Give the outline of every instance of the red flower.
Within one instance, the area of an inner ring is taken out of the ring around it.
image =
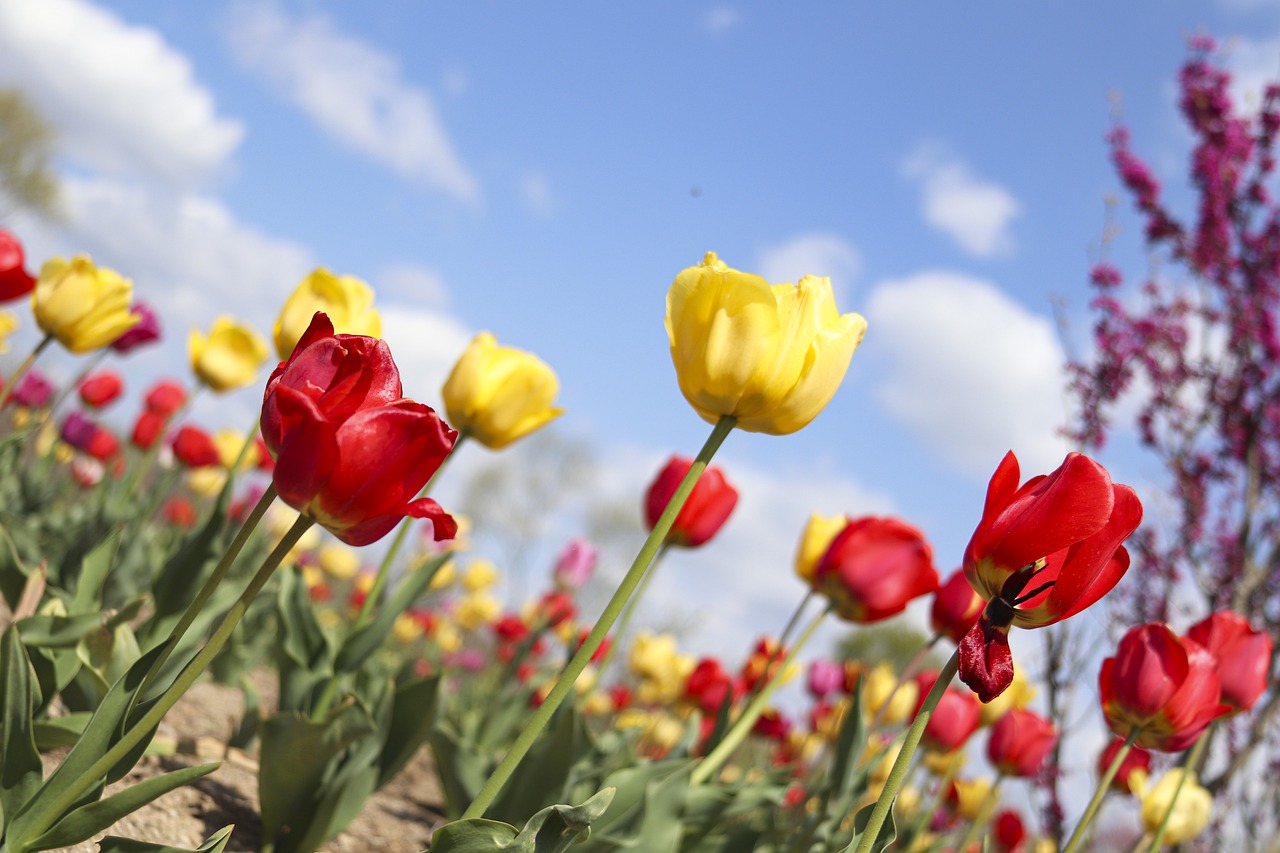
[[[777,675],[781,662],[786,657],[786,650],[772,638],[766,636],[760,638],[742,668],[740,679],[746,691],[755,690],[758,684]]]
[[[82,401],[88,406],[95,408],[100,408],[106,406],[120,396],[124,386],[122,377],[114,371],[108,370],[103,370],[85,379],[79,387],[79,394]]]
[[[1178,636],[1162,623],[1151,623],[1130,629],[1120,641],[1116,654],[1103,662],[1099,678],[1100,699],[1108,725],[1114,733],[1127,737],[1134,728],[1141,729],[1135,743],[1145,748],[1177,753],[1190,746],[1213,720],[1230,710],[1230,706],[1220,704],[1220,685],[1214,656],[1198,643]]]
[[[948,753],[961,748],[978,728],[980,721],[980,706],[971,693],[952,688],[946,688],[926,726],[922,739],[928,749],[938,752]],[[937,671],[924,671],[916,677],[919,698],[916,714],[939,676]]]
[[[1027,836],[1024,824],[1017,812],[1007,809],[998,813],[993,820],[993,827],[992,838],[995,843],[994,849],[1000,853],[1014,853],[1023,849]]]
[[[163,417],[171,416],[184,405],[186,398],[186,392],[183,386],[175,381],[167,380],[160,380],[152,386],[145,398],[145,403],[147,410]]]
[[[1141,522],[1142,507],[1134,491],[1126,486],[1113,484],[1104,467],[1079,453],[1069,453],[1061,466],[1048,475],[1036,476],[1019,486],[1020,473],[1017,459],[1010,451],[999,465],[989,484],[983,515],[966,549],[963,568],[970,585],[988,604],[981,618],[960,642],[959,676],[987,703],[1004,691],[1013,679],[1013,666],[1006,633],[1011,625],[1032,629],[1059,622],[1091,606],[1114,587],[1129,566],[1128,554],[1121,544]]]
[[[453,538],[457,524],[433,499],[415,497],[453,448],[457,434],[431,408],[403,397],[399,373],[385,341],[360,335],[335,335],[329,318],[318,311],[288,360],[280,363],[266,384],[261,420],[262,436],[276,463],[272,481],[286,504],[313,518],[349,545],[361,546],[378,540],[407,516],[432,519],[436,540]]]
[[[0,228],[0,302],[5,302],[25,296],[34,289],[36,279],[26,272],[24,251],[20,242],[6,229]]]
[[[718,532],[730,515],[738,499],[738,493],[725,479],[720,469],[710,465],[704,471],[677,516],[667,537],[667,543],[684,547],[696,547],[702,545]],[[652,530],[693,463],[690,459],[673,456],[651,484],[647,492],[645,506],[647,527]]]
[[[738,691],[734,689],[733,679],[716,658],[703,658],[695,667],[686,679],[684,697],[699,707],[705,716],[713,720],[717,717],[727,698],[732,699]]]
[[[770,708],[761,713],[755,722],[752,731],[763,738],[780,743],[785,742],[792,728],[792,723],[783,713],[776,709]]]
[[[1253,628],[1247,620],[1232,611],[1215,612],[1189,629],[1186,636],[1206,648],[1215,657],[1221,688],[1221,700],[1236,710],[1250,710],[1268,686],[1268,672],[1271,662],[1272,642],[1269,636]]]
[[[163,510],[164,517],[176,526],[186,528],[192,527],[198,519],[196,510],[190,501],[182,496],[170,498],[165,504]]]
[[[139,416],[132,431],[131,440],[136,447],[143,450],[149,449],[155,442],[163,431],[168,417],[150,410],[144,410]]]
[[[963,569],[957,569],[935,592],[930,617],[932,630],[938,635],[948,637],[953,643],[959,643],[978,621],[986,602],[974,590],[965,575]]]
[[[181,428],[172,440],[172,449],[175,457],[186,467],[196,468],[219,464],[220,457],[212,438],[204,431],[196,427],[187,425]]]
[[[1057,729],[1050,721],[1030,711],[1023,709],[1012,709],[999,719],[991,729],[987,746],[988,757],[993,766],[1004,775],[1025,778],[1034,777],[1040,770],[1058,738]]]
[[[537,611],[543,628],[554,628],[571,619],[576,615],[576,605],[572,596],[559,590],[554,590],[546,593],[538,602]]]
[[[1151,756],[1149,751],[1135,745],[1127,753],[1110,784],[1111,789],[1131,795],[1130,778],[1133,773],[1140,770],[1145,774],[1150,774]],[[1100,779],[1114,760],[1124,741],[1124,737],[1114,737],[1099,757],[1097,772]]]
[[[914,598],[931,593],[938,587],[939,575],[933,564],[932,548],[918,529],[896,518],[865,517],[849,521],[833,540],[814,570],[814,587],[829,598],[841,618],[858,623],[876,622],[901,613]]]
[[[94,432],[84,449],[87,454],[100,461],[104,462],[112,458],[119,452],[120,446],[118,439],[112,432],[99,426]]]

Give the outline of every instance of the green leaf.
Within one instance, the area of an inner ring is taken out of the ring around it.
[[[189,783],[215,770],[221,763],[213,762],[171,772],[136,783],[103,800],[76,808],[59,821],[48,831],[25,846],[24,850],[34,851],[45,850],[76,844],[109,827],[125,816],[135,811],[163,794]]]
[[[280,684],[279,708],[283,711],[310,712],[313,691],[317,684],[333,676],[333,648],[330,640],[317,621],[308,590],[299,570],[288,568],[278,573],[280,584],[276,599],[276,608],[279,619],[279,650],[278,661]]]
[[[117,528],[87,554],[81,561],[81,570],[75,584],[75,593],[68,607],[70,614],[100,612],[102,605],[102,589],[111,570],[120,540],[121,529]]]
[[[386,784],[399,773],[421,746],[425,744],[434,728],[438,714],[440,677],[439,673],[425,678],[414,679],[397,686],[394,696],[391,717],[386,730],[386,737],[379,760],[378,789]]]
[[[856,758],[864,750],[866,739],[866,729],[862,711],[863,679],[859,678],[857,683],[838,737],[829,782],[829,789],[834,792],[838,801],[862,792],[854,790]]]
[[[463,737],[451,724],[446,722],[436,727],[429,736],[437,777],[445,797],[446,815],[450,817],[459,816],[479,792],[492,769],[493,763],[477,751],[473,741]]]
[[[5,817],[17,814],[39,788],[43,779],[43,765],[33,736],[32,715],[39,702],[37,688],[27,656],[14,626],[10,625],[0,638],[0,686],[4,691],[0,711],[4,732],[0,741],[0,809]]]
[[[64,616],[52,615],[35,615],[20,620],[16,623],[25,645],[43,647],[72,647],[93,631],[101,627],[104,615],[100,612]]]
[[[445,825],[434,831],[429,849],[430,853],[489,853],[508,849],[510,844],[518,835],[518,830],[513,826],[502,822],[483,819],[471,819],[463,821],[456,821]]]
[[[210,562],[215,555],[215,547],[226,522],[225,485],[224,492],[201,528],[185,540],[181,548],[164,566],[152,587],[155,611],[142,634],[145,646],[161,642],[177,624],[182,614],[193,597],[193,590],[199,589],[212,569]]]
[[[499,797],[486,812],[498,820],[518,821],[525,815],[532,814],[564,797],[571,769],[580,756],[586,740],[582,733],[581,716],[573,703],[566,703],[552,717],[546,729],[538,738],[505,784]]]
[[[346,639],[341,648],[334,663],[335,671],[341,673],[354,672],[376,651],[382,646],[393,629],[397,617],[411,606],[427,589],[431,581],[440,569],[453,556],[448,552],[443,552],[426,561],[422,566],[409,573],[386,601],[382,603],[373,619]]]
[[[592,836],[584,842],[583,851],[610,851],[622,848],[650,853],[675,853],[679,848],[683,832],[683,815],[689,791],[689,778],[695,763],[682,760],[673,772],[668,767],[666,774],[649,778],[644,784],[642,795],[629,809],[620,813],[618,809],[623,791],[619,789],[609,809],[594,825]],[[628,799],[635,798],[632,790]],[[632,787],[635,780],[627,780]]]
[[[259,792],[264,839],[283,851],[289,844],[287,837],[292,831],[296,840],[313,820],[317,801],[330,761],[358,739],[374,731],[375,727],[367,711],[353,700],[349,699],[332,711],[322,720],[310,720],[295,712],[280,712],[266,719],[262,725],[259,782]]]
[[[98,853],[222,853],[230,838],[235,825],[229,825],[217,831],[200,846],[194,850],[144,842],[112,836],[105,837],[98,842],[100,846]]]
[[[520,831],[503,822],[484,819],[473,819],[449,823],[435,831],[429,853],[494,853],[499,850],[514,853],[559,853],[578,843],[591,832],[591,826],[607,811],[615,792],[607,787],[578,806],[550,805],[534,814]]]
[[[83,733],[93,713],[89,712],[75,712],[60,717],[44,720],[35,720],[33,730],[37,749],[42,752],[74,745]]]

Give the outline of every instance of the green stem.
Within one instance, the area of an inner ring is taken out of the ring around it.
[[[1093,796],[1080,820],[1077,824],[1062,853],[1073,853],[1082,843],[1086,829],[1093,820],[1104,797],[1121,765],[1141,732],[1141,727],[1135,727],[1130,732],[1100,780]]]
[[[1182,766],[1182,772],[1159,825],[1148,849],[1148,853],[1158,853],[1162,846],[1163,840],[1175,809],[1178,798],[1189,774],[1193,772],[1199,764],[1209,739],[1210,731],[1205,731],[1199,737],[1189,751]],[[1216,725],[1216,721],[1209,727],[1211,728]]]
[[[649,569],[642,578],[635,592],[628,601],[618,622],[618,630],[614,632],[613,641],[597,668],[598,673],[603,675],[616,655],[619,648],[624,642],[634,612],[647,587],[670,546],[670,542],[663,542],[660,546],[651,563]]]
[[[143,716],[120,737],[113,745],[58,797],[40,808],[40,817],[34,820],[26,835],[30,838],[39,837],[103,778],[106,774],[156,727],[171,708],[194,683],[222,649],[254,599],[279,565],[303,535],[314,523],[314,519],[301,515],[262,565],[242,594],[232,606],[205,645],[181,671],[171,686],[161,694]]]
[[[407,517],[401,521],[380,565],[372,585],[368,591],[350,629],[353,633],[367,623],[381,597],[389,576],[390,571],[415,519]],[[444,467],[456,454],[458,449],[468,436],[464,431],[459,433],[450,452],[420,491],[418,497],[424,497],[435,483]]]
[[[712,752],[705,757],[694,770],[690,778],[690,785],[699,785],[710,779],[750,733],[755,723],[765,710],[769,700],[783,680],[782,676],[795,658],[800,649],[806,644],[827,614],[832,610],[828,607],[820,612],[810,622],[779,664],[772,677],[768,677],[768,668],[765,675],[767,682],[751,700],[742,713]]]
[[[580,648],[567,665],[551,690],[480,791],[462,815],[462,819],[480,818],[492,803],[552,716],[567,695],[616,620],[650,565],[698,479],[717,450],[736,424],[736,419],[730,416],[722,416],[638,553],[633,563]]]
[[[0,411],[6,405],[12,393],[38,357],[51,343],[54,339],[51,334],[46,334],[27,357],[11,374],[4,383],[3,387],[0,391]]]
[[[903,741],[902,745],[854,853],[870,853],[901,786],[928,721],[957,671],[959,659],[957,650],[948,661],[925,699]],[[855,714],[857,709],[850,709]]]

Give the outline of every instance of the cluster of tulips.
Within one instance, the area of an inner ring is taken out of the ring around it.
[[[431,748],[450,819],[431,838],[432,851],[582,850],[1039,850],[1054,843],[1029,831],[1022,815],[999,806],[1002,781],[1042,775],[1060,733],[1029,705],[1035,692],[1013,664],[1008,631],[1054,625],[1096,604],[1123,578],[1130,561],[1123,543],[1142,520],[1140,499],[1091,458],[1072,452],[1055,471],[1024,479],[1013,451],[999,461],[960,568],[942,581],[925,534],[900,518],[814,516],[799,534],[795,570],[804,585],[794,614],[778,637],[763,637],[738,666],[681,653],[674,637],[630,630],[635,604],[666,550],[707,545],[734,510],[738,492],[710,459],[734,429],[784,436],[804,428],[831,401],[867,328],[862,316],[839,313],[826,278],[779,285],[729,267],[712,254],[677,275],[667,294],[666,328],[680,390],[713,431],[695,457],[673,456],[640,501],[649,536],[602,610],[586,619],[577,599],[595,564],[590,543],[570,541],[552,569],[546,593],[511,609],[495,593],[497,569],[465,554],[465,524],[426,494],[445,463],[467,438],[496,451],[558,418],[556,373],[534,356],[478,334],[442,386],[444,416],[405,395],[367,283],[319,269],[301,282],[283,307],[272,334],[277,355],[254,430],[212,435],[182,420],[192,392],[170,380],[150,388],[127,441],[116,438],[101,413],[123,394],[123,377],[98,362],[159,338],[159,324],[122,276],[82,258],[49,261],[32,277],[16,238],[0,230],[0,300],[29,296],[41,343],[5,380],[0,406],[11,429],[0,444],[0,524],[10,545],[0,580],[8,607],[3,654],[3,853],[49,849],[83,839],[213,766],[168,774],[103,799],[105,783],[121,778],[146,750],[163,715],[206,672],[231,680],[248,665],[279,669],[279,709],[258,709],[243,738],[261,738],[264,850],[311,850],[338,832],[418,748]],[[1102,718],[1117,738],[1100,760],[1098,789],[1063,850],[1083,849],[1104,793],[1118,785],[1142,799],[1143,849],[1194,837],[1208,822],[1210,798],[1194,774],[1214,721],[1249,709],[1267,689],[1270,639],[1226,611],[1177,634],[1161,623],[1132,628],[1099,673]],[[798,653],[828,615],[859,626],[883,621],[930,595],[932,638],[901,673],[874,662],[812,660],[804,679],[809,711],[794,719],[778,709],[775,691],[800,670]],[[197,391],[220,393],[253,384],[269,345],[252,329],[223,317],[188,342]],[[61,392],[32,365],[53,342],[94,362]],[[963,773],[965,746],[984,726],[994,782]],[[1150,783],[1150,750],[1187,754],[1183,766]],[[38,753],[45,742],[71,749],[47,779]],[[378,565],[365,569],[359,548],[395,533]],[[956,647],[941,669],[922,669],[927,653],[945,639]],[[412,519],[428,522],[403,555]],[[119,850],[175,850],[119,841]],[[223,849],[225,833],[201,849]]]

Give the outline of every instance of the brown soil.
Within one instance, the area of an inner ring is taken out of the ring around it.
[[[145,757],[131,774],[107,792],[174,769],[220,759],[221,767],[193,784],[166,794],[89,841],[63,849],[77,853],[95,853],[99,837],[110,835],[195,849],[210,834],[229,824],[236,825],[226,850],[248,853],[258,850],[262,835],[257,810],[257,757],[225,748],[226,740],[242,714],[242,697],[238,689],[203,682],[192,688],[164,719],[155,742],[175,745],[174,755]],[[327,853],[414,853],[427,847],[432,827],[444,821],[438,808],[442,798],[432,769],[428,750],[422,750],[396,778],[371,798],[357,819],[321,849]],[[270,701],[262,684],[263,702]],[[50,764],[56,764],[57,756],[50,756]]]

